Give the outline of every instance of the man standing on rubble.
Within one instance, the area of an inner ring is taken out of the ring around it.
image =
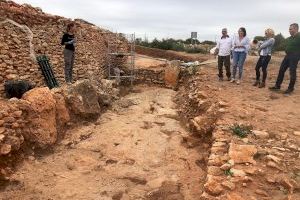
[[[270,90],[275,91],[279,91],[284,78],[284,74],[289,67],[290,75],[290,82],[288,88],[284,93],[288,95],[289,94],[291,94],[294,90],[294,86],[296,81],[297,67],[298,64],[300,59],[300,40],[299,25],[296,23],[294,23],[290,25],[289,30],[291,37],[287,38],[286,51],[286,55],[283,60],[280,67],[279,72],[275,86],[269,88]]]
[[[232,39],[228,36],[226,27],[225,29],[224,27],[222,30],[222,35],[221,40],[218,41],[215,53],[215,55],[218,55],[218,66],[219,74],[218,74],[220,82],[221,81],[223,81],[223,65],[225,66],[227,79],[229,82],[231,77],[230,62],[230,58],[232,46]]]
[[[61,45],[65,45],[64,54],[65,67],[64,72],[65,70],[65,80],[67,84],[71,84],[72,82],[72,76],[75,54],[75,45],[76,41],[75,34],[75,24],[73,23],[71,23],[67,25],[67,29],[62,38]]]

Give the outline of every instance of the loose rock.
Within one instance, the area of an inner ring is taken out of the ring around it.
[[[269,133],[265,131],[262,131],[254,130],[253,133],[257,138],[261,139],[265,139],[269,138]]]
[[[229,154],[230,158],[234,160],[236,164],[237,163],[250,163],[255,164],[256,162],[253,158],[253,157],[257,152],[257,150],[255,146],[253,145],[240,145],[232,143],[230,145]]]

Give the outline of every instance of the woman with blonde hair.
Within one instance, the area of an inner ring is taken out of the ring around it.
[[[257,87],[261,88],[265,87],[265,83],[267,76],[267,69],[269,62],[271,59],[271,55],[273,47],[275,43],[274,34],[275,36],[274,30],[269,28],[265,30],[265,34],[266,38],[262,44],[260,45],[258,50],[260,56],[255,69],[256,71],[256,81],[254,84],[254,86],[259,86]],[[261,83],[260,81],[260,68],[262,68],[263,75]]]

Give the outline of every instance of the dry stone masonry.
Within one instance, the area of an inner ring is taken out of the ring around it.
[[[14,155],[21,153],[24,146],[46,148],[54,144],[69,125],[80,120],[89,120],[100,115],[103,106],[109,105],[113,100],[117,99],[119,93],[114,82],[102,79],[107,76],[107,41],[116,44],[119,51],[126,51],[128,44],[125,38],[115,37],[113,33],[98,27],[83,20],[77,19],[73,21],[65,18],[44,13],[38,8],[34,8],[29,5],[19,5],[11,1],[0,0],[0,7],[0,181],[7,177],[10,169],[2,167],[14,161]],[[75,22],[78,30],[76,56],[73,76],[76,83],[68,87],[62,84],[62,87],[50,90],[46,87],[42,73],[36,61],[36,56],[43,54],[47,55],[50,59],[55,75],[60,83],[64,82],[64,73],[63,48],[60,44],[62,35],[66,26],[69,22]],[[4,81],[16,79],[30,81],[36,88],[24,94],[22,99],[13,98],[9,100],[4,100]],[[112,61],[122,67],[126,57]],[[92,97],[87,95],[86,90]]]
[[[44,54],[48,56],[54,69],[54,72],[60,83],[64,83],[64,75],[63,46],[60,45],[62,35],[65,30],[66,25],[72,21],[59,16],[55,16],[44,13],[38,8],[34,8],[28,5],[19,5],[11,1],[0,1],[0,96],[3,97],[3,84],[6,80],[13,79],[20,79],[32,81],[35,86],[45,86],[44,79],[35,60],[36,55]],[[103,79],[107,74],[106,70],[107,62],[107,41],[117,43],[118,47],[121,51],[128,48],[126,40],[115,40],[113,33],[95,26],[83,20],[77,19],[75,21],[78,30],[77,35],[76,60],[75,58],[74,77],[75,81],[89,77],[88,72],[91,72]],[[124,58],[114,61],[121,65],[124,62]]]
[[[226,102],[217,100],[216,91],[218,90],[207,83],[207,75],[203,73],[203,69],[198,72],[198,76],[189,78],[184,88],[179,89],[179,97],[178,104],[181,108],[179,113],[185,120],[186,126],[193,132],[196,138],[184,138],[190,148],[194,148],[202,142],[197,142],[197,137],[203,142],[209,144],[209,151],[207,157],[201,158],[201,162],[205,162],[205,166],[201,165],[202,169],[206,171],[206,177],[203,187],[203,192],[199,199],[204,200],[246,200],[275,199],[299,199],[299,180],[297,176],[293,175],[293,170],[288,170],[287,165],[295,169],[296,173],[299,168],[296,162],[299,156],[299,151],[296,146],[289,144],[289,148],[280,146],[280,141],[276,144],[270,139],[270,135],[267,131],[255,130],[245,138],[233,134],[232,128],[233,122],[224,117],[230,108],[230,105]],[[294,150],[296,154],[288,161],[288,157]],[[284,191],[283,195],[278,195],[277,191]],[[284,140],[287,139],[287,135],[280,135]],[[271,146],[267,146],[268,141],[272,142]],[[201,150],[205,149],[201,145]],[[293,135],[297,135],[296,131]]]
[[[101,113],[103,108],[108,105],[119,96],[119,92],[114,81],[106,80],[101,80],[97,83],[87,79],[76,82],[72,85],[50,90],[46,87],[35,88],[24,94],[22,99],[13,98],[7,101],[0,101],[0,180],[7,176],[7,170],[1,167],[7,163],[11,162],[10,158],[14,155],[21,152],[22,147],[26,146],[37,147],[43,149],[47,148],[55,144],[69,126],[69,125],[83,121],[90,121],[96,119]],[[22,157],[22,154],[17,155]]]

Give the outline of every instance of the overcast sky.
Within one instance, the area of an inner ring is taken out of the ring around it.
[[[144,38],[145,34],[149,39],[158,38],[167,38],[186,39],[190,37],[190,32],[194,31],[198,32],[198,40],[215,40],[215,37],[219,35],[222,28],[227,27],[230,35],[236,34],[239,27],[244,26],[247,30],[249,37],[259,35],[263,35],[266,28],[270,27],[274,29],[276,34],[280,32],[285,36],[289,36],[288,31],[289,24],[296,22],[300,24],[300,0],[253,0],[249,1],[237,0],[150,0],[146,1],[140,0],[13,0],[19,3],[28,3],[34,6],[42,8],[44,12],[58,15],[70,18],[81,18],[91,22],[101,27],[114,31],[126,33],[131,33],[135,32],[138,37]]]

